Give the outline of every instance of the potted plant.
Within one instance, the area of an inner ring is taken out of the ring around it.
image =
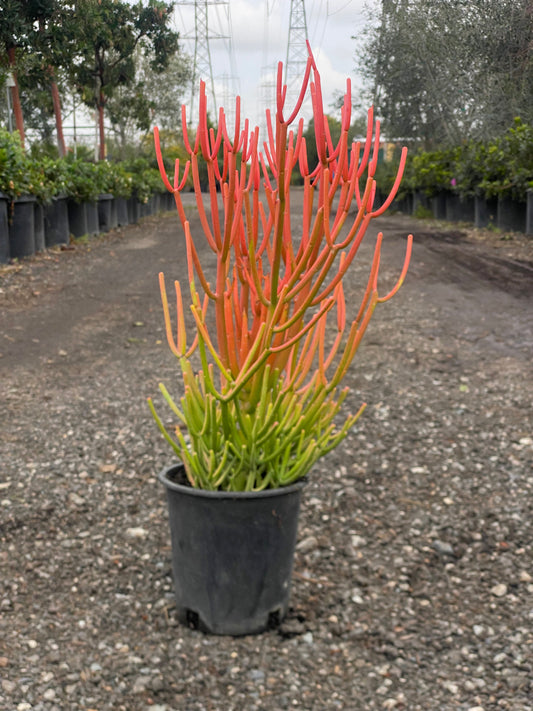
[[[25,155],[18,133],[12,134],[0,128],[0,199],[4,204],[2,212],[7,213],[8,233],[0,232],[0,258],[2,262],[7,262],[11,258],[17,258],[31,255],[35,252],[34,221],[35,197],[30,194],[31,184],[28,173],[29,163]]]
[[[167,177],[155,129],[156,151],[163,181],[174,197],[183,229],[188,262],[188,279],[195,334],[191,343],[186,336],[183,288],[176,281],[177,337],[173,333],[164,276],[159,277],[168,344],[182,371],[184,389],[178,406],[162,383],[160,389],[178,424],[171,434],[149,399],[153,416],[180,462],[159,474],[168,492],[176,601],[179,619],[211,632],[237,635],[258,632],[281,621],[287,609],[300,494],[305,477],[317,460],[339,444],[366,407],[336,423],[346,391],[340,387],[376,307],[391,298],[402,284],[410,258],[412,235],[408,240],[405,261],[396,286],[382,297],[377,290],[382,237],[379,233],[364,295],[353,321],[347,318],[342,280],[355,257],[369,223],[388,208],[398,188],[406,155],[405,148],[393,189],[380,208],[373,210],[380,124],[373,142],[373,115],[370,109],[365,146],[347,144],[352,102],[349,79],[342,111],[342,132],[337,145],[333,145],[323,109],[320,77],[310,50],[298,103],[287,117],[281,63],[278,68],[276,109],[273,117],[267,110],[268,136],[260,152],[258,128],[250,132],[248,120],[241,129],[239,98],[233,139],[228,135],[223,108],[219,112],[218,129],[208,129],[205,84],[200,85],[199,126],[193,143],[189,137],[184,106],[182,110],[183,137],[189,158],[182,174],[177,160],[173,184]],[[204,236],[216,257],[216,278],[211,285],[203,271],[180,195],[191,171]],[[310,84],[319,164],[309,172],[302,121],[290,131]],[[291,215],[291,175],[298,165],[303,178],[303,213],[296,223]],[[199,182],[199,160],[207,163],[210,215],[205,208]],[[336,338],[331,346],[326,336],[329,317],[335,313]]]

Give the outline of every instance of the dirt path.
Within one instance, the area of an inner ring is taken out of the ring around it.
[[[409,230],[416,234],[413,262],[402,292],[377,312],[347,382],[351,410],[364,400],[370,403],[356,430],[314,470],[304,501],[289,618],[280,629],[257,638],[213,639],[174,624],[169,546],[164,497],[154,475],[172,457],[151,420],[144,398],[156,394],[159,378],[177,393],[175,364],[165,345],[156,274],[164,268],[168,281],[186,275],[183,244],[175,215],[153,218],[70,251],[50,253],[0,271],[0,569],[0,708],[22,711],[165,711],[285,709],[368,711],[383,710],[532,711],[533,517],[533,247],[528,239],[449,228],[394,215],[378,222],[385,235],[382,274],[383,291],[395,281]],[[354,301],[366,272],[361,262],[345,284],[349,302]],[[199,234],[198,218],[190,207],[194,234]]]

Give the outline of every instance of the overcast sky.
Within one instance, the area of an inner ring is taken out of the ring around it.
[[[224,105],[230,93],[240,92],[244,115],[262,126],[265,105],[264,81],[272,80],[277,61],[286,59],[291,0],[229,0],[230,3],[208,4],[209,35],[223,35],[227,38],[210,39],[211,61],[215,78],[217,105]],[[366,22],[363,13],[364,0],[306,0],[305,5],[308,34],[321,76],[325,102],[327,110],[337,93],[344,92],[346,77],[350,76],[355,90],[358,84],[355,75],[355,43],[352,37],[358,33]],[[194,3],[178,1],[175,18],[176,26],[182,36],[184,49],[193,55],[194,48]],[[228,38],[231,23],[231,53]]]

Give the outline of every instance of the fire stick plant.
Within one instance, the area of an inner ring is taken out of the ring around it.
[[[174,196],[185,236],[192,312],[195,326],[194,341],[187,342],[182,289],[176,281],[177,335],[173,334],[164,276],[159,277],[168,344],[180,363],[185,389],[178,407],[162,383],[159,388],[179,422],[172,437],[149,400],[150,408],[163,434],[183,462],[189,482],[194,487],[213,490],[254,491],[287,485],[304,476],[318,459],[338,445],[361,414],[365,405],[338,426],[335,421],[348,389],[339,389],[377,305],[391,299],[403,282],[410,259],[412,236],[408,239],[406,257],[398,282],[388,294],[379,297],[377,285],[382,234],[378,235],[366,289],[355,319],[347,321],[343,279],[358,251],[370,221],[386,211],[398,189],[406,156],[405,148],[392,192],[378,209],[373,209],[379,140],[379,122],[374,126],[372,109],[369,113],[366,143],[348,145],[351,110],[351,92],[349,79],[342,109],[342,133],[336,146],[332,142],[324,112],[319,74],[310,50],[298,103],[286,119],[285,106],[287,87],[282,85],[282,63],[278,67],[276,116],[267,111],[268,136],[260,151],[258,127],[251,132],[248,119],[241,130],[239,97],[237,98],[234,138],[229,137],[223,108],[219,111],[218,128],[208,130],[205,84],[200,83],[199,124],[194,142],[190,142],[184,106],[182,110],[183,137],[189,157],[180,180],[180,165],[176,160],[174,183],[169,182],[162,159],[157,128],[154,133],[159,166],[165,186]],[[216,257],[216,283],[209,284],[202,268],[180,196],[191,171],[204,236]],[[310,86],[319,163],[310,171],[307,161],[302,119],[295,130],[290,130]],[[303,178],[303,213],[295,228],[291,215],[291,174],[298,166]],[[206,160],[209,183],[210,217],[205,208],[199,182],[199,156]],[[326,340],[328,317],[336,311],[336,334],[332,346]],[[207,328],[210,305],[214,310],[217,337]],[[194,371],[190,356],[197,350],[202,368]]]

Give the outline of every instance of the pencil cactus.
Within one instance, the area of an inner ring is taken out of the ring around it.
[[[178,406],[162,383],[160,390],[179,421],[173,434],[167,430],[149,399],[150,407],[162,432],[184,464],[190,485],[206,489],[257,490],[287,485],[306,475],[317,459],[338,445],[366,407],[337,424],[337,416],[348,389],[340,387],[377,305],[387,301],[399,290],[408,268],[413,238],[409,236],[404,264],[394,289],[381,297],[377,291],[382,233],[378,235],[364,295],[354,316],[348,320],[342,280],[356,256],[370,221],[385,212],[398,189],[406,155],[405,148],[393,190],[380,208],[373,208],[380,127],[369,110],[366,142],[348,145],[351,112],[351,86],[348,78],[341,115],[342,130],[337,145],[333,144],[324,113],[319,73],[310,50],[299,99],[288,117],[285,112],[286,87],[282,83],[282,64],[278,65],[276,109],[274,115],[267,111],[268,134],[261,147],[258,127],[251,131],[248,119],[241,127],[239,97],[237,101],[234,137],[228,135],[224,109],[220,109],[217,129],[208,129],[205,83],[200,84],[199,123],[193,142],[187,127],[185,106],[182,110],[183,137],[189,158],[182,172],[177,160],[173,184],[166,173],[155,128],[156,151],[163,182],[174,195],[184,234],[188,264],[188,278],[195,333],[191,343],[186,334],[182,288],[176,281],[177,335],[173,331],[164,276],[160,273],[160,285],[168,343],[182,370],[184,390]],[[201,265],[180,195],[191,172],[204,236],[216,257],[216,284],[209,283]],[[311,94],[319,163],[312,171],[308,165],[302,118],[291,130],[308,88]],[[291,175],[298,169],[303,177],[303,212],[296,225],[291,211]],[[199,179],[199,157],[206,161],[209,184],[210,215],[205,207]],[[325,337],[333,314],[335,336],[331,345]],[[207,328],[209,309],[214,310],[215,334]],[[197,351],[201,367],[194,369],[190,357]]]

